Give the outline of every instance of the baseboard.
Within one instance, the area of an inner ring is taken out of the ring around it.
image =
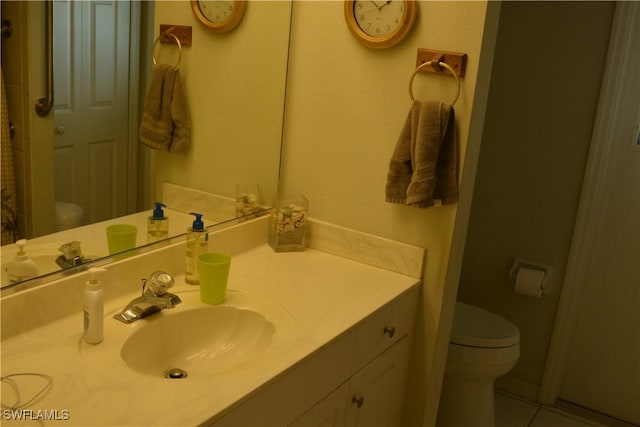
[[[529,383],[516,378],[511,377],[507,375],[497,379],[495,385],[496,389],[522,398],[534,402],[538,402],[539,386],[534,384]]]

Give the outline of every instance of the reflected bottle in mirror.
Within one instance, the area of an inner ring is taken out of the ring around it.
[[[169,230],[169,219],[164,214],[163,208],[167,206],[160,202],[156,202],[152,215],[147,219],[147,242],[150,243],[160,241],[168,238]]]

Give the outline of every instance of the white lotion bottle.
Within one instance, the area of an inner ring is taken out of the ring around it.
[[[84,291],[84,305],[83,309],[84,319],[84,341],[90,344],[97,344],[103,342],[103,292],[101,282],[95,277],[98,273],[106,271],[104,268],[89,268],[90,279],[86,283]]]

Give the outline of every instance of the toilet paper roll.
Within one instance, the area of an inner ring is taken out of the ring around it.
[[[518,294],[539,298],[542,296],[543,282],[545,275],[545,271],[541,270],[525,268],[520,268],[517,273],[515,283],[515,292]]]

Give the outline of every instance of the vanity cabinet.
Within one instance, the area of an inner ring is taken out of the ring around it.
[[[350,392],[348,397],[347,426],[379,426],[383,427],[400,426],[404,401],[410,351],[409,338],[405,336],[355,375],[350,381]]]
[[[386,427],[399,426],[401,421],[407,374],[410,347],[408,337],[404,336],[401,340],[394,344],[382,354],[373,360],[337,389],[323,399],[290,425],[290,427],[348,427],[357,426],[370,427],[375,426]]]
[[[211,425],[216,427],[249,425],[262,426],[318,427],[323,426],[381,426],[390,427],[400,425],[403,405],[418,291],[417,285],[410,291],[385,305],[303,360],[283,373],[279,379],[267,385],[230,411],[214,420]]]

